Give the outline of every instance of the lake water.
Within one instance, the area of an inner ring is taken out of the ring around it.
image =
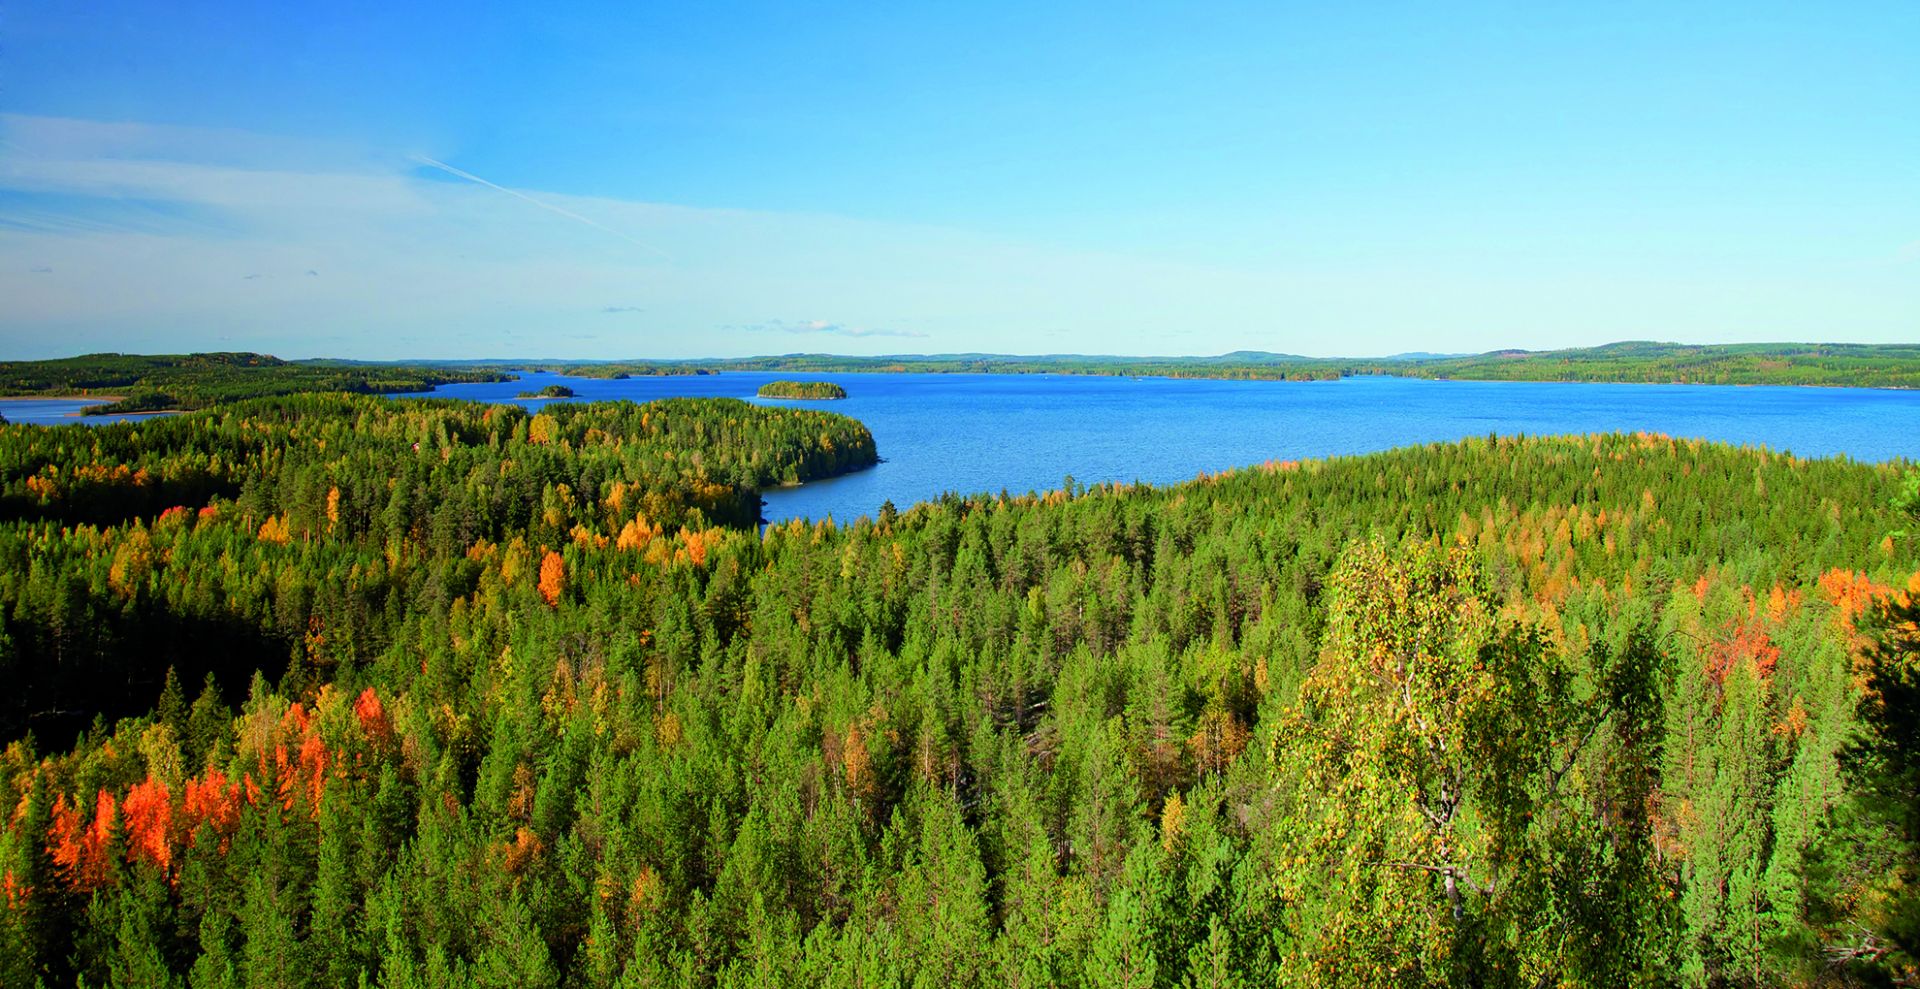
[[[86,407],[106,403],[96,399],[52,399],[8,398],[0,401],[0,415],[4,415],[8,422],[53,425],[80,423],[96,425],[117,422],[146,420],[165,413],[138,413],[83,417],[78,414]]]
[[[732,372],[716,375],[597,380],[529,373],[516,382],[442,386],[432,395],[499,402],[554,382],[569,385],[581,401],[627,398],[641,401],[674,396],[728,396],[768,405],[800,405],[852,415],[872,429],[883,463],[866,471],[765,493],[767,520],[829,517],[846,522],[889,501],[902,508],[947,492],[1020,492],[1057,488],[1068,474],[1081,484],[1109,481],[1179,482],[1204,473],[1275,460],[1350,454],[1491,433],[1532,435],[1642,430],[1769,447],[1806,456],[1845,455],[1864,461],[1920,457],[1920,391],[1815,388],[1434,381],[1380,377],[1297,383],[1049,375],[845,374],[814,375]],[[847,388],[848,399],[828,402],[784,402],[753,397],[760,384],[781,378],[833,380]]]
[[[945,493],[1052,490],[1070,475],[1081,484],[1109,481],[1179,482],[1204,473],[1275,460],[1350,454],[1491,433],[1532,435],[1642,430],[1770,447],[1807,456],[1846,455],[1859,460],[1920,459],[1920,391],[1861,389],[1434,381],[1380,377],[1297,383],[1051,375],[855,374],[733,373],[602,380],[530,373],[513,382],[450,385],[422,394],[539,407],[544,400],[516,400],[518,393],[561,382],[576,391],[575,401],[703,396],[737,397],[763,405],[801,405],[857,417],[873,431],[883,463],[862,472],[765,493],[766,519],[858,517],[889,501],[901,508]],[[151,416],[74,417],[90,400],[0,401],[0,412],[13,422],[97,424]],[[761,383],[782,378],[833,380],[848,389],[847,400],[791,403],[754,397]]]

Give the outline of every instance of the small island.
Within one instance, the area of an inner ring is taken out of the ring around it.
[[[557,384],[550,384],[536,391],[521,392],[516,398],[523,399],[548,399],[571,398],[575,396],[575,392],[568,386]]]
[[[766,383],[760,387],[757,393],[759,397],[770,398],[816,400],[833,400],[847,398],[847,392],[838,384],[822,381],[807,382],[788,380],[780,380]]]

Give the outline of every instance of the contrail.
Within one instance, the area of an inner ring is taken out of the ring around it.
[[[662,258],[670,258],[667,254],[659,249],[592,219],[534,198],[521,192],[495,183],[435,159],[421,155],[412,155],[413,160],[475,183],[514,197],[540,208],[587,225],[648,251]]]

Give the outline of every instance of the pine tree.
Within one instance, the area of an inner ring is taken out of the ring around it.
[[[480,942],[472,973],[474,984],[485,989],[550,989],[558,984],[558,976],[553,967],[549,950],[522,897],[517,891],[487,898],[480,921]]]

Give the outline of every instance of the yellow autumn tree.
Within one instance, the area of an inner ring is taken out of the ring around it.
[[[1599,794],[1579,791],[1582,774],[1570,774],[1583,748],[1602,731],[1637,739],[1660,715],[1647,701],[1658,659],[1647,639],[1593,657],[1593,695],[1576,700],[1568,688],[1573,671],[1542,630],[1505,616],[1471,552],[1413,544],[1394,547],[1371,541],[1349,548],[1332,580],[1329,621],[1321,657],[1272,737],[1275,782],[1291,807],[1280,854],[1292,863],[1278,890],[1301,937],[1288,946],[1282,966],[1290,981],[1320,984],[1447,984],[1494,972],[1515,983],[1544,983],[1571,966],[1591,969],[1570,984],[1622,984],[1641,981],[1634,972],[1593,969],[1595,959],[1628,960],[1633,951],[1604,949],[1581,953],[1568,945],[1625,943],[1638,931],[1634,904],[1649,902],[1659,882],[1645,864],[1645,827],[1628,811],[1599,812]],[[1552,852],[1575,833],[1601,836],[1617,857],[1587,865],[1592,875],[1556,873]],[[1644,805],[1646,792],[1627,788],[1639,777],[1624,772],[1611,792],[1628,810]],[[1607,907],[1577,915],[1569,909],[1605,890]],[[1580,926],[1587,916],[1603,918],[1598,929]]]
[[[115,549],[109,573],[109,585],[119,594],[130,597],[152,572],[154,551],[147,530],[136,527],[123,539]]]
[[[284,544],[289,541],[290,535],[288,524],[283,516],[271,516],[260,526],[257,536],[261,541],[279,544]]]

